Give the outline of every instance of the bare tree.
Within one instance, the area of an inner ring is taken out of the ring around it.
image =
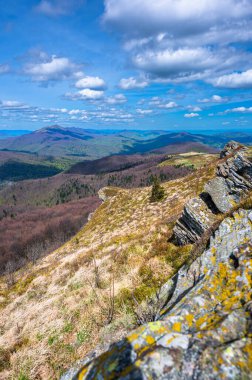
[[[33,245],[28,249],[27,255],[26,255],[29,261],[31,261],[34,265],[38,259],[39,259],[41,255],[44,250],[43,244],[42,243],[38,243]]]
[[[13,261],[8,261],[5,267],[5,277],[7,286],[10,287],[14,285],[16,281],[15,276],[16,265],[15,264]]]

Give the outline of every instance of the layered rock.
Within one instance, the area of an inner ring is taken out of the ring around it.
[[[238,142],[234,141],[230,141],[230,142],[226,144],[224,148],[222,150],[220,154],[220,158],[223,158],[232,155],[235,151],[242,150],[244,147]]]
[[[168,302],[163,310],[159,321],[150,323],[137,329],[125,339],[111,346],[108,351],[98,357],[86,361],[82,368],[74,368],[61,378],[63,380],[80,379],[121,379],[125,380],[134,379],[213,380],[250,379],[252,368],[252,300],[252,211],[239,210],[232,218],[227,218],[223,221],[215,235],[211,240],[210,247],[188,267],[183,267],[165,286]]]
[[[209,209],[204,201],[200,198],[194,198],[189,200],[185,206],[182,217],[177,221],[174,231],[176,235],[176,239],[183,245],[189,242],[193,242],[199,239],[201,235],[205,232],[214,221],[214,215]]]
[[[181,217],[176,224],[174,230],[175,241],[180,245],[196,242],[203,235],[205,231],[209,229],[216,219],[215,215],[216,211],[222,213],[226,213],[236,206],[252,187],[252,163],[246,157],[246,148],[238,143],[232,141],[226,145],[220,155],[222,161],[217,165],[216,172],[216,177],[209,181],[205,186],[204,191],[201,195],[204,201],[200,197],[189,201],[185,206],[184,210]],[[204,199],[202,195],[206,196]]]
[[[210,195],[212,199],[219,211],[224,213],[229,211],[235,204],[240,202],[241,199],[248,190],[252,189],[252,164],[245,156],[244,151],[244,147],[239,150],[234,151],[233,155],[222,162],[217,166],[216,173],[217,177],[211,180],[207,183],[205,187],[205,191]]]

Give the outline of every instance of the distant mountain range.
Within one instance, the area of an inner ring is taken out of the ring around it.
[[[252,134],[248,133],[225,133],[212,135],[194,134],[186,132],[174,132],[170,133],[163,131],[106,131],[86,130],[78,128],[64,128],[56,125],[32,132],[0,140],[0,150],[17,152],[22,153],[34,153],[41,156],[67,157],[78,161],[99,159],[103,157],[118,154],[128,154],[143,153],[160,150],[163,153],[176,153],[185,151],[184,146],[190,146],[192,150],[207,152],[211,151],[210,147],[220,149],[228,140],[233,139],[248,144],[252,144]]]

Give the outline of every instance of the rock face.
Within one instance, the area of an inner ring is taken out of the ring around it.
[[[189,200],[185,206],[183,213],[183,217],[178,220],[175,228],[176,238],[181,245],[186,244],[189,242],[193,242],[199,239],[201,235],[205,232],[214,221],[214,215],[208,208],[205,202],[200,198],[194,198]]]
[[[207,183],[205,187],[205,191],[210,195],[217,208],[222,212],[226,212],[230,210],[234,205],[240,201],[242,197],[248,190],[252,189],[252,177],[251,172],[252,164],[244,155],[244,149],[234,152],[233,156],[229,157],[223,162],[218,165],[216,171],[217,177]]]
[[[182,215],[176,224],[174,230],[175,241],[180,245],[196,242],[203,234],[214,222],[216,218],[213,210],[224,213],[229,211],[240,202],[242,198],[248,191],[252,189],[252,164],[245,156],[246,148],[238,143],[232,141],[226,145],[220,155],[222,160],[218,165],[216,169],[216,177],[209,181],[205,186],[203,195],[207,197],[203,201],[199,198],[191,200],[186,204]]]
[[[240,210],[231,218],[227,218],[223,221],[215,235],[211,240],[210,247],[188,267],[183,267],[165,286],[168,302],[163,310],[159,321],[150,323],[137,329],[125,339],[111,346],[107,352],[86,362],[80,370],[74,369],[63,376],[62,380],[79,379],[122,379],[126,380],[135,379],[212,380],[251,379],[252,363],[252,235],[252,211]]]

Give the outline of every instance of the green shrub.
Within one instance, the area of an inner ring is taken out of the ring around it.
[[[150,199],[150,202],[157,202],[163,200],[164,196],[165,196],[165,192],[164,188],[160,185],[160,182],[157,176],[154,176],[153,178],[153,182]]]

